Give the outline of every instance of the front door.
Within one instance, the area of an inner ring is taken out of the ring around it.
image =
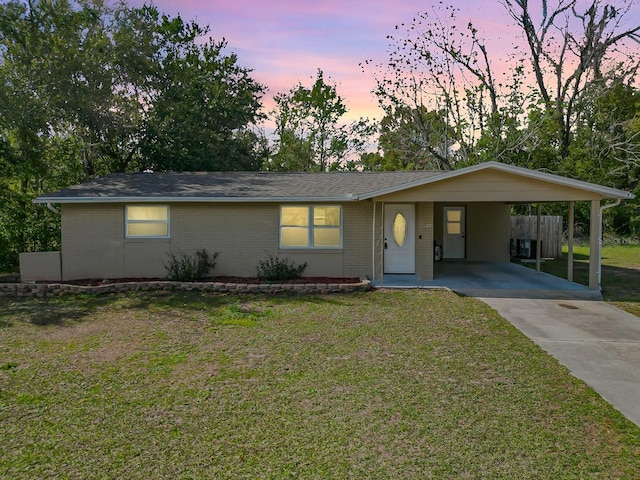
[[[415,273],[415,205],[409,204],[390,204],[385,205],[384,216],[385,232],[384,273]]]
[[[443,258],[452,259],[461,259],[465,258],[465,207],[455,206],[457,207],[444,207],[444,215],[443,224],[444,228],[443,241]]]

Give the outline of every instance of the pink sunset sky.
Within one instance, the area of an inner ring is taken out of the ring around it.
[[[184,20],[195,20],[202,25],[209,25],[211,36],[218,41],[224,37],[228,43],[227,51],[237,53],[240,65],[251,69],[253,78],[269,88],[263,100],[268,110],[273,106],[272,95],[286,91],[299,82],[310,87],[319,67],[324,71],[325,77],[337,84],[337,93],[344,98],[349,110],[347,116],[349,120],[365,116],[379,118],[381,114],[371,90],[376,86],[372,73],[361,69],[360,64],[368,59],[383,63],[388,57],[389,41],[386,36],[396,33],[395,26],[404,23],[409,24],[418,12],[429,11],[436,1],[414,0],[267,0],[152,0],[160,11],[172,15],[180,14]],[[494,62],[500,62],[510,52],[519,32],[498,0],[458,0],[453,2],[460,9],[459,20],[465,24],[471,19],[484,38],[491,39],[488,45]],[[634,7],[626,22],[627,26],[640,22],[640,7]],[[129,0],[130,5],[142,5],[144,0]]]

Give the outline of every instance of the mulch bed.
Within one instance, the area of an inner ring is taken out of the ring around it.
[[[302,277],[298,279],[283,282],[279,281],[262,281],[255,277],[244,277],[222,276],[216,277],[213,281],[227,283],[239,283],[254,284],[271,283],[306,284],[335,284],[360,283],[360,278],[356,277]]]
[[[341,284],[360,283],[361,280],[357,277],[303,277],[298,279],[285,282],[269,281],[262,281],[255,277],[222,276],[218,276],[206,281],[211,281],[225,283],[260,284],[266,283],[271,284],[277,283],[300,284]],[[88,286],[94,286],[119,283],[162,281],[168,280],[165,278],[120,278],[116,279],[84,279],[61,282],[66,284]],[[41,282],[44,283],[52,283],[50,282]]]

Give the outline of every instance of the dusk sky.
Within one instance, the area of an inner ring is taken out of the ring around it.
[[[392,2],[388,0],[272,0],[268,1],[248,0],[153,0],[161,12],[173,15],[180,14],[184,20],[195,19],[200,25],[210,25],[210,35],[218,40],[224,37],[228,42],[228,51],[237,53],[240,65],[253,70],[252,77],[269,88],[263,102],[269,107],[273,105],[272,98],[274,94],[288,90],[298,82],[310,86],[318,68],[324,71],[325,77],[336,83],[338,92],[347,102],[349,120],[362,116],[379,117],[381,113],[371,92],[375,83],[371,72],[363,72],[359,64],[368,59],[381,62],[386,61],[389,42],[386,37],[395,32],[395,26],[402,23],[410,23],[416,13],[429,10],[434,2],[422,0],[403,0]],[[464,21],[473,20],[475,26],[488,38],[492,38],[489,47],[495,62],[505,59],[517,34],[511,19],[497,0],[458,0],[454,2],[461,10],[460,19]],[[129,0],[130,5],[142,5],[143,0]],[[635,11],[633,16],[639,22],[640,12]]]

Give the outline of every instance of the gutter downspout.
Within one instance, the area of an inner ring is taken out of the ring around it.
[[[51,202],[47,202],[46,205],[47,208],[54,213],[58,215],[61,215],[61,211],[59,210],[54,207],[53,206]]]
[[[614,203],[606,205],[601,205],[599,209],[598,228],[599,226],[598,237],[598,261],[597,276],[598,290],[601,291],[602,263],[603,223],[603,210],[614,207],[620,205],[622,198],[617,198]]]

